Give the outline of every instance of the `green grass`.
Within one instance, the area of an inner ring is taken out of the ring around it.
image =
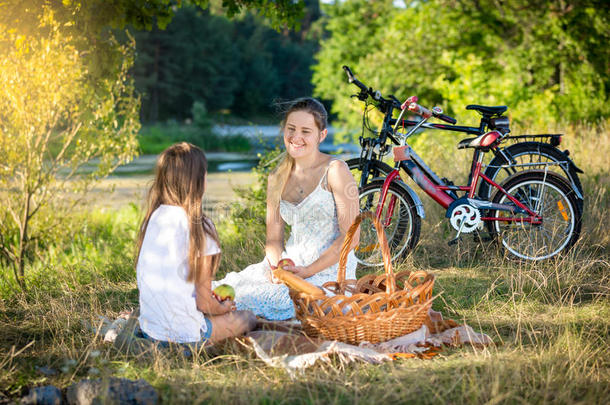
[[[137,288],[132,264],[133,244],[141,212],[133,205],[117,211],[84,212],[72,219],[75,231],[47,249],[47,253],[28,268],[28,293],[17,293],[9,269],[0,268],[0,392],[16,399],[32,386],[50,384],[63,388],[85,377],[114,376],[134,379],[143,378],[156,387],[165,403],[330,403],[334,404],[371,403],[605,403],[610,396],[610,262],[610,235],[605,221],[610,201],[610,170],[605,159],[610,153],[610,133],[604,129],[580,128],[565,140],[578,164],[586,171],[583,179],[587,200],[582,239],[570,253],[547,263],[520,263],[509,260],[491,244],[480,245],[469,238],[450,248],[446,243],[450,235],[441,210],[424,198],[427,216],[418,248],[397,269],[424,269],[436,275],[434,308],[491,336],[496,345],[483,349],[469,348],[447,349],[433,360],[403,360],[380,365],[331,363],[314,366],[293,380],[285,371],[267,367],[248,350],[231,345],[222,357],[197,356],[189,358],[160,353],[149,359],[127,356],[94,338],[82,321],[96,324],[99,316],[115,317],[120,311],[137,305]],[[246,229],[236,233],[226,222],[218,221],[223,249],[222,272],[238,270],[262,258],[263,234]],[[447,172],[462,170],[469,156],[437,163]],[[36,372],[36,366],[50,366],[59,372],[53,377]]]

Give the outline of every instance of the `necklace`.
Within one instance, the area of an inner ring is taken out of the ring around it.
[[[302,196],[305,194],[305,190],[299,183],[295,184],[295,188],[301,197]],[[317,161],[315,164],[309,167],[302,169],[303,172],[308,172],[312,169],[318,166],[319,164]]]

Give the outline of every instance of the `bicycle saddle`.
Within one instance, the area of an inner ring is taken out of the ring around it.
[[[507,110],[507,106],[491,106],[471,105],[467,105],[466,108],[468,110],[474,110],[478,111],[482,114],[487,115],[500,115],[506,111]]]

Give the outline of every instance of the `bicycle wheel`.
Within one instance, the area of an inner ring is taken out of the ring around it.
[[[495,156],[489,164],[484,174],[499,184],[515,173],[520,171],[531,170],[544,170],[546,166],[550,170],[573,180],[575,186],[582,195],[582,186],[577,173],[573,165],[569,163],[569,157],[563,152],[552,145],[540,142],[521,142],[509,146],[503,149],[505,153],[508,157],[512,157],[517,165],[524,164],[528,166],[517,166],[506,168],[499,167],[508,163],[502,155]],[[479,196],[484,199],[489,199],[491,196],[491,187],[487,182],[482,182],[479,191]],[[545,165],[548,163],[559,163],[565,162],[559,165]],[[582,200],[579,204],[582,211]]]
[[[368,180],[363,184],[367,184],[371,179],[378,177],[384,177],[392,171],[392,167],[381,161],[377,160],[373,160],[371,163],[371,167],[369,173]],[[362,175],[360,163],[360,158],[347,159],[346,163],[348,166],[358,185],[360,185],[360,181]]]
[[[417,214],[414,202],[409,194],[403,187],[393,183],[389,187],[381,217],[381,222],[387,237],[392,261],[402,258],[407,253],[414,248],[419,238],[421,223],[421,219]],[[383,260],[376,231],[373,223],[370,219],[366,219],[361,222],[359,244],[354,250],[359,263],[366,266],[383,266]],[[376,212],[384,181],[377,180],[369,183],[360,190],[360,212],[369,211]]]
[[[530,224],[526,222],[512,222],[498,221],[488,222],[492,236],[496,238],[511,255],[520,259],[534,261],[548,259],[568,250],[578,239],[581,227],[581,215],[573,189],[564,178],[553,172],[533,171],[526,171],[509,178],[502,186],[508,194],[514,197],[534,212],[542,216],[542,224]],[[499,190],[493,197],[493,203],[506,204],[513,204],[506,195]],[[495,217],[520,216],[524,218],[528,216],[523,214],[510,214],[506,211],[491,210],[491,216]]]

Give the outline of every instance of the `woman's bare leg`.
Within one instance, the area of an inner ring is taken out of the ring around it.
[[[256,325],[256,317],[252,311],[241,310],[217,316],[208,316],[212,324],[212,334],[210,340],[213,344],[217,342],[230,337],[241,335],[254,329]]]

